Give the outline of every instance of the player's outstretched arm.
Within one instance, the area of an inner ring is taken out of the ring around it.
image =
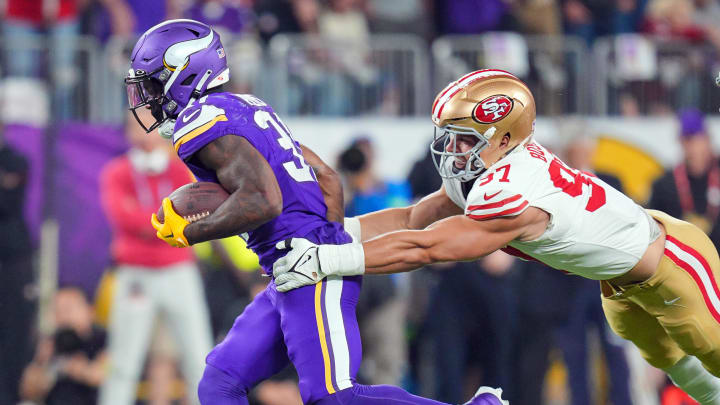
[[[507,217],[478,221],[463,215],[456,215],[440,221],[426,229],[414,231],[410,230],[387,233],[363,244],[355,243],[340,245],[317,245],[307,240],[297,238],[279,243],[276,247],[280,249],[292,249],[288,254],[275,262],[273,272],[278,290],[282,292],[305,285],[312,284],[329,275],[349,276],[363,274],[384,274],[410,271],[433,263],[475,260],[503,247],[513,240],[535,237],[546,220],[541,210],[529,210],[515,217]]]
[[[325,163],[321,158],[305,145],[301,145],[302,153],[305,160],[313,169],[317,177],[327,208],[326,218],[330,221],[342,223],[344,216],[344,201],[342,181],[338,173]]]
[[[276,217],[282,212],[283,203],[281,190],[270,166],[261,154],[243,137],[227,135],[212,141],[197,152],[194,157],[210,170],[214,170],[220,183],[230,194],[229,198],[210,215],[187,226],[183,232],[190,244],[232,236],[253,230]]]
[[[523,219],[519,217],[501,218],[483,221],[477,221],[463,215],[456,215],[437,222],[423,230],[393,232],[363,243],[365,274],[385,274],[410,271],[431,264],[441,262],[451,262],[475,260],[491,253],[505,246],[511,241],[522,235],[525,230]]]
[[[463,210],[450,199],[446,193],[443,186],[437,191],[430,194],[411,206],[399,208],[393,208],[382,210],[357,217],[361,226],[362,240],[366,241],[386,233],[401,230],[417,230],[422,229],[439,220],[455,215],[463,214]]]

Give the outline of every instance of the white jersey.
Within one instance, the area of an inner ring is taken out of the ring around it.
[[[447,195],[459,206],[464,208],[466,216],[478,220],[519,215],[529,207],[536,207],[550,214],[550,222],[545,232],[537,239],[530,241],[513,241],[509,243],[510,251],[519,250],[520,256],[527,255],[554,268],[570,272],[590,279],[601,280],[613,278],[633,268],[643,255],[651,242],[659,236],[659,227],[642,208],[626,196],[591,174],[572,169],[537,143],[533,142],[519,148],[489,168],[475,181],[466,198],[459,180],[444,180]]]

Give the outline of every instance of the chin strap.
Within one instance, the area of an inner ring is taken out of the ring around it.
[[[175,119],[166,119],[158,128],[158,134],[162,137],[166,139],[172,139],[174,134],[174,129],[176,121]]]
[[[167,118],[158,128],[158,132],[160,136],[166,139],[172,139],[174,132],[175,125],[176,119]],[[212,74],[212,70],[206,70],[205,74],[201,78],[192,93],[192,96],[189,100],[187,106],[191,106],[200,95],[200,90],[205,83]],[[173,100],[171,103],[175,103]]]

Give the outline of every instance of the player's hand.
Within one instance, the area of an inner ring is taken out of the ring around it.
[[[164,222],[162,223],[159,221],[155,213],[152,214],[151,221],[152,225],[157,231],[156,236],[172,246],[181,248],[190,246],[184,234],[184,229],[189,223],[189,222],[176,213],[173,207],[170,199],[166,197],[162,200],[162,205],[164,216]]]
[[[291,248],[287,255],[277,260],[273,266],[273,273],[278,291],[284,292],[296,288],[317,283],[324,278],[331,275],[340,276],[353,276],[363,274],[365,270],[365,262],[363,245],[359,243],[349,243],[341,245],[324,244],[318,245],[301,238],[293,238],[289,241],[281,241],[275,247],[280,250]]]
[[[320,263],[318,255],[319,246],[305,239],[299,238],[291,238],[293,239],[282,241],[276,244],[276,249],[282,250],[291,249],[285,256],[277,260],[273,266],[273,275],[275,279],[275,283],[278,291],[284,292],[307,285],[315,284],[323,279],[327,275],[320,270]]]

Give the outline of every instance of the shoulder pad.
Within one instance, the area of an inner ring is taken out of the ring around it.
[[[225,108],[214,103],[200,103],[196,102],[184,109],[176,120],[175,129],[173,140],[176,150],[184,143],[188,142],[210,129],[218,122],[228,120]]]

